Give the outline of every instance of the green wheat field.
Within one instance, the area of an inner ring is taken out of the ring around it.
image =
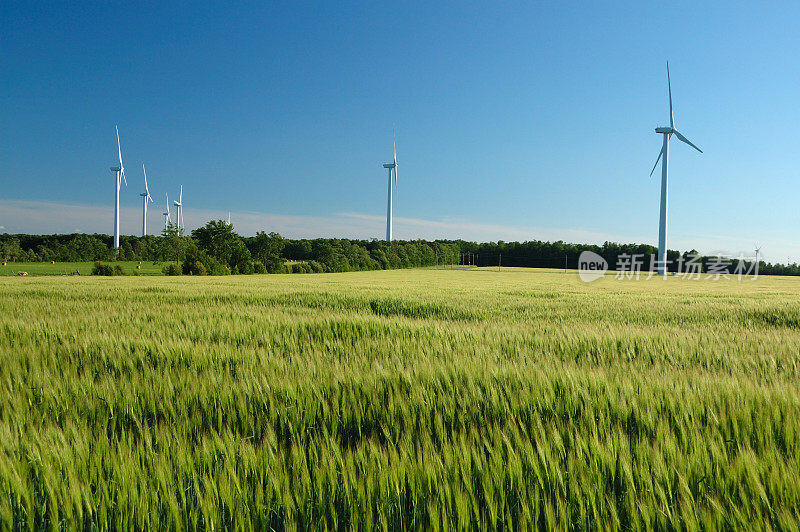
[[[3,277],[0,287],[0,529],[323,529],[628,529],[765,528],[797,530],[800,513],[800,278],[761,277],[757,280],[681,280],[618,281],[610,277],[585,285],[574,272],[489,270],[408,270],[331,274],[210,277]]]

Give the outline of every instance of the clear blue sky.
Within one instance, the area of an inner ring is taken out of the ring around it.
[[[675,141],[670,146],[670,248],[749,253],[757,241],[769,261],[800,260],[796,124],[800,123],[800,4],[765,7],[758,3],[635,2],[459,3],[360,2],[243,4],[47,3],[0,3],[0,232],[112,231],[114,124],[119,124],[129,187],[122,191],[123,233],[138,233],[142,162],[146,163],[152,192],[159,204],[151,208],[151,232],[157,232],[166,191],[173,198],[182,182],[189,227],[230,211],[239,231],[278,230],[292,236],[382,236],[387,179],[381,165],[391,159],[392,125],[397,124],[400,168],[396,209],[398,238],[459,236],[480,240],[536,239],[601,242],[605,240],[657,242],[659,180],[648,176],[661,145],[653,128],[668,121],[665,61],[670,60],[677,127],[706,152],[702,155]]]

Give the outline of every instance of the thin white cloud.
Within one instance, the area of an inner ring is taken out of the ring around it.
[[[113,230],[113,207],[40,201],[14,200],[0,200],[0,222],[6,233],[44,234],[81,232],[111,234]],[[231,212],[231,219],[239,233],[247,235],[263,230],[280,232],[291,237],[336,237],[370,238],[380,236],[380,226],[370,227],[358,220],[337,215],[329,216],[310,216],[244,212]],[[186,227],[190,230],[204,224],[210,219],[227,219],[228,211],[186,208],[184,215]],[[124,206],[120,210],[120,224],[122,234],[141,234],[141,208]],[[148,234],[159,234],[165,220],[160,209],[150,209],[148,213]],[[172,214],[174,220],[174,208]]]
[[[624,242],[641,241],[633,235],[613,235],[577,229],[569,229],[510,226],[455,219],[431,220],[413,218],[395,217],[394,222],[395,237],[401,239],[462,239],[474,241],[494,241],[559,240],[584,243],[601,243],[607,240]],[[243,212],[231,212],[231,220],[239,234],[249,235],[259,231],[275,231],[292,238],[339,237],[367,239],[384,237],[385,232],[385,216],[349,212],[320,216]],[[37,234],[78,232],[111,234],[113,227],[113,208],[107,207],[38,201],[0,200],[0,219],[10,233],[26,233]],[[227,219],[228,211],[187,208],[185,212],[186,227],[190,230],[212,219]],[[120,221],[123,234],[139,234],[141,230],[141,209],[134,207],[121,207]],[[163,217],[159,211],[149,210],[148,215],[148,233],[157,235],[163,225]]]
[[[601,244],[606,241],[625,243],[653,243],[653,235],[645,235],[636,230],[626,235],[587,230],[581,228],[516,226],[486,223],[474,220],[446,218],[441,220],[395,217],[395,237],[399,239],[459,239],[482,242],[502,240],[507,242],[537,240],[589,244]],[[39,234],[83,232],[110,234],[113,230],[113,207],[20,200],[0,200],[0,232]],[[383,238],[385,231],[385,216],[351,212],[320,216],[246,212],[231,212],[231,220],[237,232],[244,235],[251,235],[259,231],[274,231],[291,238],[341,237],[362,239]],[[752,255],[750,238],[700,234],[677,234],[671,235],[670,248],[684,250],[695,249],[706,254],[718,252],[735,255],[741,252],[748,256]],[[800,257],[800,243],[764,239],[758,244],[763,244],[762,256],[767,260],[784,262],[788,256]],[[187,208],[185,212],[186,227],[190,230],[212,219],[227,219],[228,211]],[[122,207],[120,213],[122,234],[141,234],[141,209],[136,207]],[[159,234],[163,225],[163,217],[159,208],[148,211],[148,234]]]
[[[601,244],[606,241],[625,242],[640,242],[645,240],[643,236],[627,235],[618,235],[572,228],[557,228],[514,226],[484,223],[467,220],[447,218],[438,221],[414,218],[394,217],[395,235],[401,239],[460,239],[483,242],[492,241],[529,241],[533,240],[554,241],[561,240],[567,242]],[[341,217],[356,219],[383,229],[386,217],[357,213],[340,213]]]

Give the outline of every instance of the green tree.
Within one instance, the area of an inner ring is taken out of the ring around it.
[[[250,239],[249,248],[254,259],[262,263],[269,273],[279,273],[285,271],[285,261],[281,256],[285,246],[285,241],[280,234],[274,232],[266,233],[260,230],[254,238]]]
[[[130,242],[126,240],[121,243],[119,256],[119,260],[127,261],[134,260],[135,254],[132,246]]]
[[[263,261],[268,257],[280,256],[285,246],[285,241],[281,235],[274,232],[266,233],[260,230],[252,240],[251,238],[249,247],[251,251],[253,258],[257,260]]]
[[[307,260],[311,258],[312,252],[312,246],[310,241],[306,240],[295,240],[291,241],[288,241],[284,247],[283,256],[286,258],[294,260]]]
[[[201,250],[211,256],[223,263],[233,267],[241,258],[242,253],[239,244],[244,245],[240,238],[233,230],[233,226],[222,220],[211,220],[204,226],[196,229],[192,232],[192,236]],[[249,259],[249,250],[247,254]]]
[[[198,248],[195,242],[191,239],[187,239],[188,241],[184,253],[182,268],[184,274],[203,275],[225,275],[229,274],[229,270],[217,260]],[[204,268],[199,268],[200,264]]]
[[[23,252],[18,239],[14,238],[9,240],[4,241],[2,245],[2,257],[4,261],[18,261]]]
[[[234,269],[243,274],[251,274],[255,272],[252,263],[252,258],[249,250],[241,239],[238,239],[231,243],[231,251],[228,263],[232,269]]]
[[[186,239],[183,234],[183,229],[174,224],[170,223],[162,232],[162,243],[161,254],[164,260],[174,260],[177,264],[181,261],[187,244]]]

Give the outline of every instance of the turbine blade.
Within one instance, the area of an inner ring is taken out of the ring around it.
[[[121,167],[121,173],[126,187],[127,187],[127,183],[125,175],[124,168]]]
[[[394,128],[393,129],[393,139],[394,157],[393,159],[395,179],[395,184],[396,186],[397,178],[397,160],[396,139],[396,132]]]
[[[694,148],[701,153],[703,153],[701,149],[700,149],[691,142],[679,132],[675,129],[674,133],[678,139],[689,145]]]
[[[118,155],[120,166],[120,168],[123,168],[121,152],[121,148],[118,130],[118,126],[116,124],[115,126],[118,143]]]
[[[145,185],[145,191],[149,198],[149,191],[146,174],[146,169],[144,163],[142,164],[143,168],[144,177]]]
[[[179,203],[183,204],[182,203],[182,186],[181,184],[180,188]]]
[[[674,122],[673,106],[672,101],[671,90],[671,86],[668,61],[667,63],[668,85],[669,96],[670,116],[670,125],[673,129],[675,127]]]
[[[653,173],[659,162],[663,153],[663,146],[662,149],[660,151],[656,161],[652,170],[651,171],[650,175],[652,178]]]

